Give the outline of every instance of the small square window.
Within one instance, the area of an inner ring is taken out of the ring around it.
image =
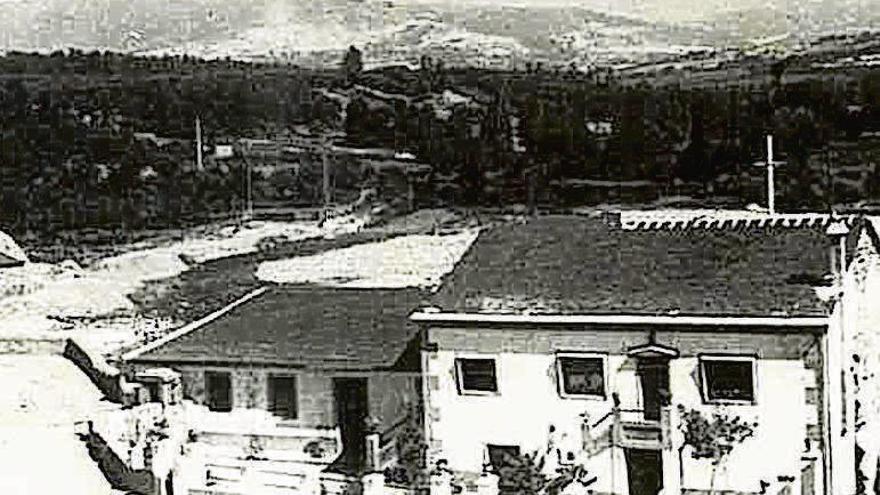
[[[296,419],[298,412],[298,402],[296,377],[292,376],[273,376],[268,377],[268,396],[269,410],[276,416],[286,419]]]
[[[605,360],[603,356],[571,355],[562,355],[557,358],[560,383],[560,390],[563,396],[579,397],[583,396],[594,397],[605,397]]]
[[[703,357],[701,361],[701,366],[705,400],[711,402],[751,402],[755,400],[754,360],[750,358],[713,358]]]
[[[209,410],[219,412],[231,412],[232,405],[231,376],[229,372],[205,372],[206,383],[207,405]]]
[[[464,394],[469,393],[480,393],[489,394],[498,392],[495,359],[457,359],[456,362],[459,392]]]

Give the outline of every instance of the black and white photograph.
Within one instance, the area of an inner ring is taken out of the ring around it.
[[[0,0],[0,495],[880,495],[880,0]]]

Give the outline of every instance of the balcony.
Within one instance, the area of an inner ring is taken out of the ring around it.
[[[671,448],[670,416],[671,412],[670,407],[663,407],[660,412],[660,419],[649,419],[645,417],[645,411],[638,409],[624,409],[615,406],[609,413],[593,424],[585,425],[585,451],[595,453],[609,447],[614,447],[649,450],[665,450]]]

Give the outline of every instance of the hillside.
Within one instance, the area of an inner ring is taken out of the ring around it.
[[[566,67],[627,66],[677,56],[740,49],[758,40],[788,38],[794,43],[826,33],[867,29],[880,20],[880,5],[850,0],[793,6],[787,1],[746,2],[723,8],[672,2],[679,10],[658,8],[661,3],[649,1],[628,5],[586,0],[539,4],[509,0],[490,2],[475,0],[316,0],[289,2],[266,0],[236,4],[214,0],[188,0],[176,2],[171,10],[145,0],[131,2],[45,1],[36,9],[34,0],[4,2],[4,19],[0,21],[0,49],[49,51],[64,47],[123,51],[143,55],[186,55],[204,58],[232,58],[251,61],[284,61],[317,68],[334,63],[350,44],[364,50],[368,67],[418,63],[422,55],[443,59],[448,66],[503,69],[524,68],[526,61]]]

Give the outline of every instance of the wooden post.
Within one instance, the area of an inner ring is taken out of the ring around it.
[[[771,214],[775,213],[775,194],[774,171],[775,164],[773,154],[773,135],[767,135],[767,184],[768,206],[769,211]]]
[[[373,471],[380,469],[380,435],[377,433],[372,433],[365,436],[366,448],[366,462],[368,470]]]
[[[323,200],[325,208],[329,207],[331,200],[330,172],[327,154],[327,148],[329,144],[325,137],[322,148],[322,164],[323,186]]]
[[[201,126],[199,117],[196,114],[195,121],[196,149],[196,166],[198,171],[203,171],[203,158]]]

